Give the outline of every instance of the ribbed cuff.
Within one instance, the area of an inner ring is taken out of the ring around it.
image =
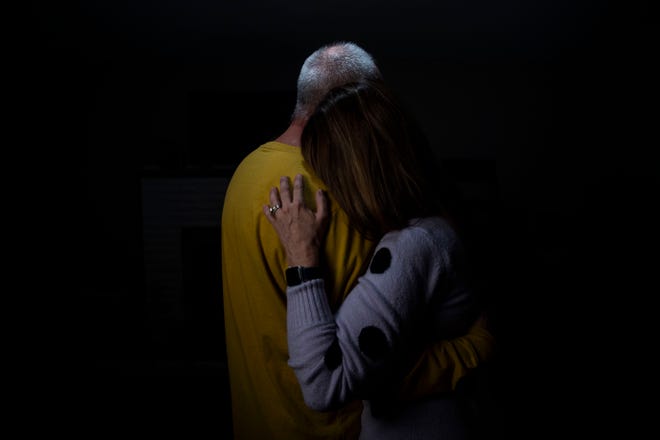
[[[314,279],[293,287],[287,287],[287,313],[290,328],[296,328],[321,323],[325,323],[334,319],[328,303],[323,279]]]

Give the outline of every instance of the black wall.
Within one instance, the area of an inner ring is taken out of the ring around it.
[[[321,7],[309,2],[169,2],[162,4],[138,1],[127,4],[96,0],[79,5],[34,4],[21,42],[21,107],[27,115],[25,174],[37,177],[38,209],[29,269],[37,277],[48,278],[48,312],[33,318],[39,343],[40,370],[49,385],[65,382],[75,410],[92,422],[72,431],[84,435],[94,429],[114,433],[135,422],[141,432],[185,432],[195,438],[212,431],[221,436],[230,432],[221,329],[221,300],[210,293],[220,283],[218,230],[192,226],[182,233],[181,258],[189,292],[206,292],[163,303],[153,297],[145,273],[143,185],[146,179],[227,179],[245,153],[284,130],[294,103],[296,74],[305,57],[320,45],[338,39],[354,40],[376,56],[384,74],[418,118],[462,194],[474,261],[501,339],[502,354],[490,386],[498,402],[491,429],[522,438],[538,438],[581,422],[593,429],[599,422],[584,414],[584,405],[595,406],[605,385],[594,377],[605,369],[612,344],[625,344],[622,334],[633,326],[629,316],[620,310],[616,320],[605,318],[624,290],[630,302],[640,299],[639,289],[630,288],[629,269],[640,287],[649,264],[634,245],[647,240],[643,226],[653,225],[647,212],[658,168],[643,155],[648,145],[641,133],[651,120],[642,107],[648,78],[646,44],[651,29],[647,18],[603,2],[409,1],[402,5],[379,2],[337,2]],[[627,391],[629,383],[622,379],[606,391]],[[74,420],[56,417],[67,428]],[[559,411],[547,402],[564,402]]]

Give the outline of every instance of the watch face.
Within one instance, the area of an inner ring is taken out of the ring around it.
[[[287,286],[295,286],[301,283],[302,282],[301,277],[299,271],[299,267],[290,267],[286,269],[285,273],[287,284]]]

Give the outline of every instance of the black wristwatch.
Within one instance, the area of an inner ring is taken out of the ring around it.
[[[306,281],[309,281],[315,279],[322,278],[321,268],[317,267],[291,266],[287,268],[285,272],[287,286],[292,287],[300,284]]]

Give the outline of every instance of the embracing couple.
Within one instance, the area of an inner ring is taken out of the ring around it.
[[[353,42],[337,42],[319,48],[306,59],[298,77],[296,105],[289,126],[280,137],[257,148],[237,167],[226,193],[222,216],[222,272],[225,322],[234,438],[239,439],[468,439],[471,431],[455,392],[458,382],[493,356],[495,341],[469,281],[465,252],[442,190],[434,156],[422,133],[385,82],[372,56]]]

